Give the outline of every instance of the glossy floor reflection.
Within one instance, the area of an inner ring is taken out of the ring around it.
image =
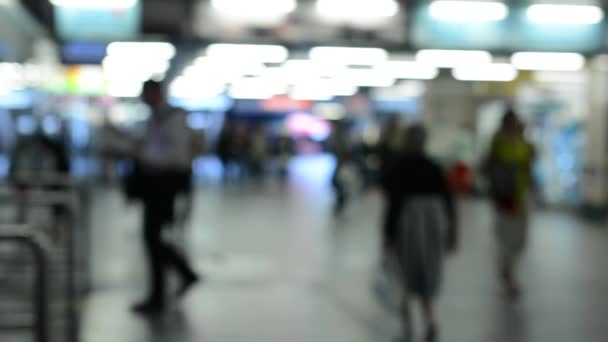
[[[196,196],[194,217],[183,238],[178,237],[208,280],[165,316],[152,320],[136,317],[128,311],[129,305],[141,296],[145,271],[139,239],[139,221],[137,208],[126,206],[117,191],[101,190],[95,198],[94,223],[94,294],[86,304],[83,322],[83,342],[216,341],[222,342],[257,341],[393,341],[399,331],[397,319],[377,305],[370,291],[370,280],[376,259],[381,201],[376,193],[357,198],[343,219],[335,220],[331,215],[331,194],[324,176],[329,166],[323,160],[295,161],[293,181],[285,188],[272,183],[263,189],[254,187],[221,189],[216,186],[203,186]],[[522,274],[526,294],[518,304],[509,303],[501,298],[495,278],[491,225],[492,215],[486,203],[465,199],[460,204],[464,237],[460,253],[449,261],[445,291],[439,304],[443,341],[453,342],[522,341],[605,341],[608,334],[608,273],[603,266],[608,257],[608,230],[583,224],[565,213],[538,213],[534,219],[530,250],[525,259]]]

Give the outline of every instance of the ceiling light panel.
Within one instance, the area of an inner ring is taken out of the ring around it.
[[[416,56],[416,61],[425,64],[441,68],[448,68],[468,66],[472,66],[491,63],[492,59],[492,55],[486,51],[464,50],[420,50]]]
[[[456,22],[486,22],[499,21],[505,19],[509,13],[508,7],[503,2],[475,1],[442,1],[432,2],[429,8],[430,16],[437,20]]]
[[[396,0],[317,0],[316,7],[318,13],[321,17],[341,21],[379,19],[393,17],[399,13],[399,6]]]
[[[495,64],[490,64],[475,66],[457,68],[453,69],[452,73],[455,79],[462,81],[484,81],[507,82],[512,81],[518,77],[518,70],[509,63],[497,63]]]
[[[585,58],[583,55],[575,53],[555,53],[533,52],[518,52],[513,55],[511,59],[512,63],[517,69],[524,70],[577,71],[583,69],[585,65]]]
[[[386,50],[378,48],[362,48],[340,47],[315,47],[310,50],[310,57],[313,61],[317,61],[327,63],[349,65],[375,65],[383,62],[388,59],[388,53]]]
[[[573,25],[588,25],[600,23],[604,18],[604,13],[601,7],[588,5],[568,5],[546,4],[534,4],[529,7],[527,11],[527,15],[530,20],[536,23],[544,24]]]
[[[245,59],[265,63],[281,63],[287,60],[289,55],[289,51],[286,47],[277,45],[264,45],[242,44],[212,44],[207,48],[206,53],[208,57],[223,59]]]

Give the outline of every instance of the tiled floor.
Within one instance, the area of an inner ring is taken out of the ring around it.
[[[129,305],[141,295],[145,270],[139,238],[138,208],[126,206],[116,191],[100,191],[95,198],[93,248],[95,292],[85,306],[82,331],[83,342],[216,341],[220,342],[315,341],[393,341],[399,331],[397,319],[378,305],[370,291],[370,281],[376,258],[381,201],[375,193],[358,198],[343,219],[335,220],[331,215],[331,193],[324,176],[328,166],[323,160],[295,161],[293,181],[284,189],[274,183],[262,188],[253,187],[224,189],[214,186],[203,187],[196,196],[194,216],[182,242],[199,269],[206,274],[208,280],[166,316],[147,321],[128,312]],[[495,279],[490,209],[484,202],[464,200],[460,203],[463,238],[461,252],[448,261],[445,289],[439,303],[443,340],[448,342],[581,341],[606,341],[608,337],[608,271],[603,268],[608,256],[608,230],[585,224],[564,213],[539,213],[534,217],[529,251],[524,261],[522,275],[526,290],[524,298],[516,305],[501,299]]]

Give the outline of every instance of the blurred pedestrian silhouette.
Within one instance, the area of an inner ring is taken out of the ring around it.
[[[352,157],[353,151],[353,147],[350,141],[349,130],[342,121],[335,124],[333,133],[330,142],[330,147],[331,151],[334,156],[336,164],[332,177],[332,183],[336,197],[334,207],[334,215],[341,215],[349,203],[353,180],[356,175]]]
[[[219,136],[216,148],[218,157],[222,163],[223,173],[223,180],[228,181],[235,177],[236,172],[236,153],[234,143],[234,129],[232,124],[230,121],[226,121],[223,126]]]
[[[276,142],[275,151],[275,156],[278,168],[279,174],[280,179],[282,182],[286,180],[289,172],[289,164],[290,160],[295,152],[295,148],[294,143],[292,139],[287,132],[281,132],[278,137]]]
[[[176,294],[180,298],[200,279],[186,259],[175,247],[163,239],[163,228],[168,226],[174,219],[175,200],[178,193],[188,191],[190,184],[190,176],[195,144],[192,133],[186,124],[185,115],[167,105],[161,83],[149,81],[144,84],[142,99],[150,108],[151,114],[143,140],[139,141],[135,151],[138,169],[133,181],[138,183],[133,195],[140,198],[143,204],[143,239],[149,266],[149,293],[144,301],[134,306],[133,310],[138,313],[149,314],[164,311],[166,304],[167,271],[171,265],[178,272],[181,281]]]
[[[418,125],[407,128],[404,144],[401,151],[384,170],[382,184],[388,201],[383,233],[385,261],[395,257],[403,284],[403,297],[401,311],[403,332],[407,342],[413,338],[413,329],[409,306],[414,298],[420,300],[426,331],[426,341],[435,341],[438,335],[438,329],[433,307],[433,303],[439,292],[442,278],[442,265],[446,250],[452,252],[457,248],[458,234],[456,213],[452,197],[449,192],[443,171],[425,152],[426,132],[424,128]]]
[[[37,129],[32,135],[20,137],[12,153],[9,174],[11,181],[18,193],[30,190],[43,190],[58,191],[65,190],[64,180],[70,175],[70,163],[69,158],[62,134],[53,137],[45,136],[41,129]],[[52,205],[53,222],[50,234],[57,243],[61,237],[61,230],[59,226],[67,215],[66,209],[61,205]],[[28,209],[21,203],[17,215],[17,222],[25,223]]]
[[[524,136],[524,126],[514,111],[510,109],[505,114],[500,128],[493,139],[487,159],[484,166],[490,185],[491,196],[496,212],[496,234],[499,257],[499,275],[507,295],[517,297],[520,293],[520,288],[516,278],[515,269],[517,262],[526,246],[528,223],[528,196],[533,187],[532,166],[535,152],[532,144],[527,141]]]
[[[401,124],[398,117],[391,117],[382,127],[382,131],[380,135],[380,139],[376,147],[376,153],[379,163],[380,174],[382,175],[385,169],[390,168],[391,163],[395,160],[402,148],[402,135]]]
[[[251,175],[256,182],[262,182],[265,175],[265,170],[269,152],[268,137],[265,130],[262,126],[257,126],[251,133],[250,142],[248,148],[248,160],[250,172]]]

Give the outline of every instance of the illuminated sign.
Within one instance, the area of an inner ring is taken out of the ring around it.
[[[135,6],[128,8],[120,8],[116,9],[106,8],[83,8],[59,6],[54,7],[54,12],[57,32],[61,38],[71,40],[120,40],[133,39],[137,37],[140,31],[141,13],[141,4],[137,3]]]

